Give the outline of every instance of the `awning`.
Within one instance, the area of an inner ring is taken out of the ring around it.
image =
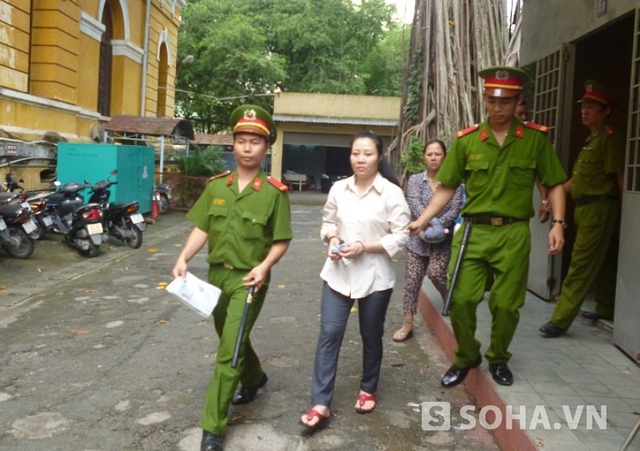
[[[104,125],[105,132],[107,131],[129,135],[133,134],[151,136],[177,136],[186,138],[190,140],[194,140],[194,133],[192,125],[187,120],[167,118],[124,115],[114,116],[109,122]]]

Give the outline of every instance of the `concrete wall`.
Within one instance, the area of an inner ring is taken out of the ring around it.
[[[298,93],[279,93],[274,98],[274,112],[279,115],[290,115],[316,117],[371,119],[400,121],[401,98],[397,97],[342,95]]]
[[[363,130],[372,130],[382,137],[387,147],[397,128],[400,118],[401,98],[397,97],[363,96],[301,93],[279,93],[274,98],[274,116],[292,116],[309,120],[309,122],[289,122],[277,120],[278,138],[271,151],[271,175],[280,180],[282,179],[284,145],[288,135],[294,137],[297,144],[311,143],[329,145],[348,146],[352,136]],[[324,164],[312,171],[314,175],[324,172]],[[396,125],[367,125],[376,121],[392,123]],[[337,119],[339,123],[329,123],[329,119]]]
[[[520,52],[520,65],[524,66],[543,57],[564,43],[572,42],[586,35],[632,11],[638,6],[637,0],[606,0],[606,13],[597,18],[598,1],[572,0],[537,0],[524,2],[523,11],[522,38]]]

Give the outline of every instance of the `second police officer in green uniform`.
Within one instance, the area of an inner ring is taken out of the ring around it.
[[[580,102],[582,123],[591,131],[574,166],[571,178],[565,185],[576,205],[574,214],[576,233],[569,270],[563,282],[561,294],[549,322],[539,328],[545,338],[555,338],[564,334],[577,315],[591,285],[595,283],[596,312],[591,319],[601,317],[612,320],[615,291],[615,261],[604,264],[620,216],[620,198],[623,187],[625,144],[623,134],[616,132],[605,124],[612,110],[612,100],[601,85],[591,79],[584,83],[585,93]]]
[[[275,124],[267,111],[254,105],[243,105],[233,112],[230,120],[234,138],[233,149],[238,169],[211,178],[203,193],[187,216],[195,225],[173,269],[174,278],[184,276],[187,270],[187,263],[208,242],[209,282],[223,290],[219,301],[213,312],[214,324],[220,340],[214,372],[206,394],[204,410],[200,424],[203,431],[201,451],[221,451],[223,447],[222,435],[228,420],[227,413],[230,403],[243,404],[254,400],[258,389],[266,385],[267,379],[249,339],[249,334],[264,302],[270,279],[270,270],[285,253],[293,236],[290,217],[290,205],[286,186],[276,180],[266,176],[261,169],[261,163],[277,134]],[[231,363],[247,294],[247,290],[251,285],[256,289],[244,333],[237,369],[232,368]],[[233,396],[239,381],[243,387]]]
[[[479,72],[484,81],[484,99],[488,117],[486,121],[459,132],[437,176],[441,184],[430,203],[418,219],[407,226],[413,234],[421,231],[449,200],[459,185],[465,183],[467,201],[461,213],[472,227],[453,293],[451,308],[451,322],[458,344],[455,361],[442,378],[442,386],[454,387],[464,380],[470,370],[481,364],[480,343],[475,337],[477,305],[483,300],[488,273],[492,272],[495,276],[488,303],[492,318],[490,345],[485,355],[493,378],[498,384],[509,385],[513,384],[513,376],[507,365],[511,355],[508,350],[519,321],[519,310],[525,300],[531,243],[529,220],[533,215],[532,192],[537,176],[541,184],[549,189],[553,212],[554,222],[549,234],[548,253],[553,254],[560,252],[564,243],[564,219],[565,195],[562,184],[567,178],[543,126],[529,122],[525,124],[515,117],[516,107],[521,99],[525,72],[516,68],[502,66],[488,68]],[[460,247],[462,233],[454,235],[449,273],[454,269]]]

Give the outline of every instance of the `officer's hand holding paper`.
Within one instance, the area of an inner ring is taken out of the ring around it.
[[[187,306],[203,317],[210,317],[218,301],[221,291],[219,288],[208,283],[187,272],[186,275],[186,280],[181,277],[178,277],[166,287],[166,290],[173,294],[177,297]]]

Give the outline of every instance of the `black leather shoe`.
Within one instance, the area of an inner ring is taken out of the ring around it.
[[[513,376],[512,372],[508,369],[507,363],[498,363],[494,364],[489,364],[489,370],[492,375],[494,381],[501,385],[509,386],[513,384]]]
[[[203,430],[203,434],[200,451],[223,451],[223,440],[222,435],[216,435],[212,434],[207,431]]]
[[[263,373],[263,377],[258,385],[254,387],[241,387],[237,394],[233,396],[231,403],[234,405],[240,405],[249,403],[255,400],[257,394],[257,390],[265,386],[268,380],[266,373]]]
[[[581,316],[584,318],[595,322],[601,319],[601,317],[598,313],[594,312],[582,311]]]
[[[478,367],[481,363],[482,359],[483,358],[479,357],[476,362],[469,366],[462,368],[456,366],[455,364],[450,367],[441,380],[441,384],[446,388],[451,388],[456,386],[463,382],[467,375],[470,369]]]
[[[540,327],[539,330],[543,335],[543,337],[548,338],[557,338],[563,335],[567,331],[550,322],[547,323]]]

